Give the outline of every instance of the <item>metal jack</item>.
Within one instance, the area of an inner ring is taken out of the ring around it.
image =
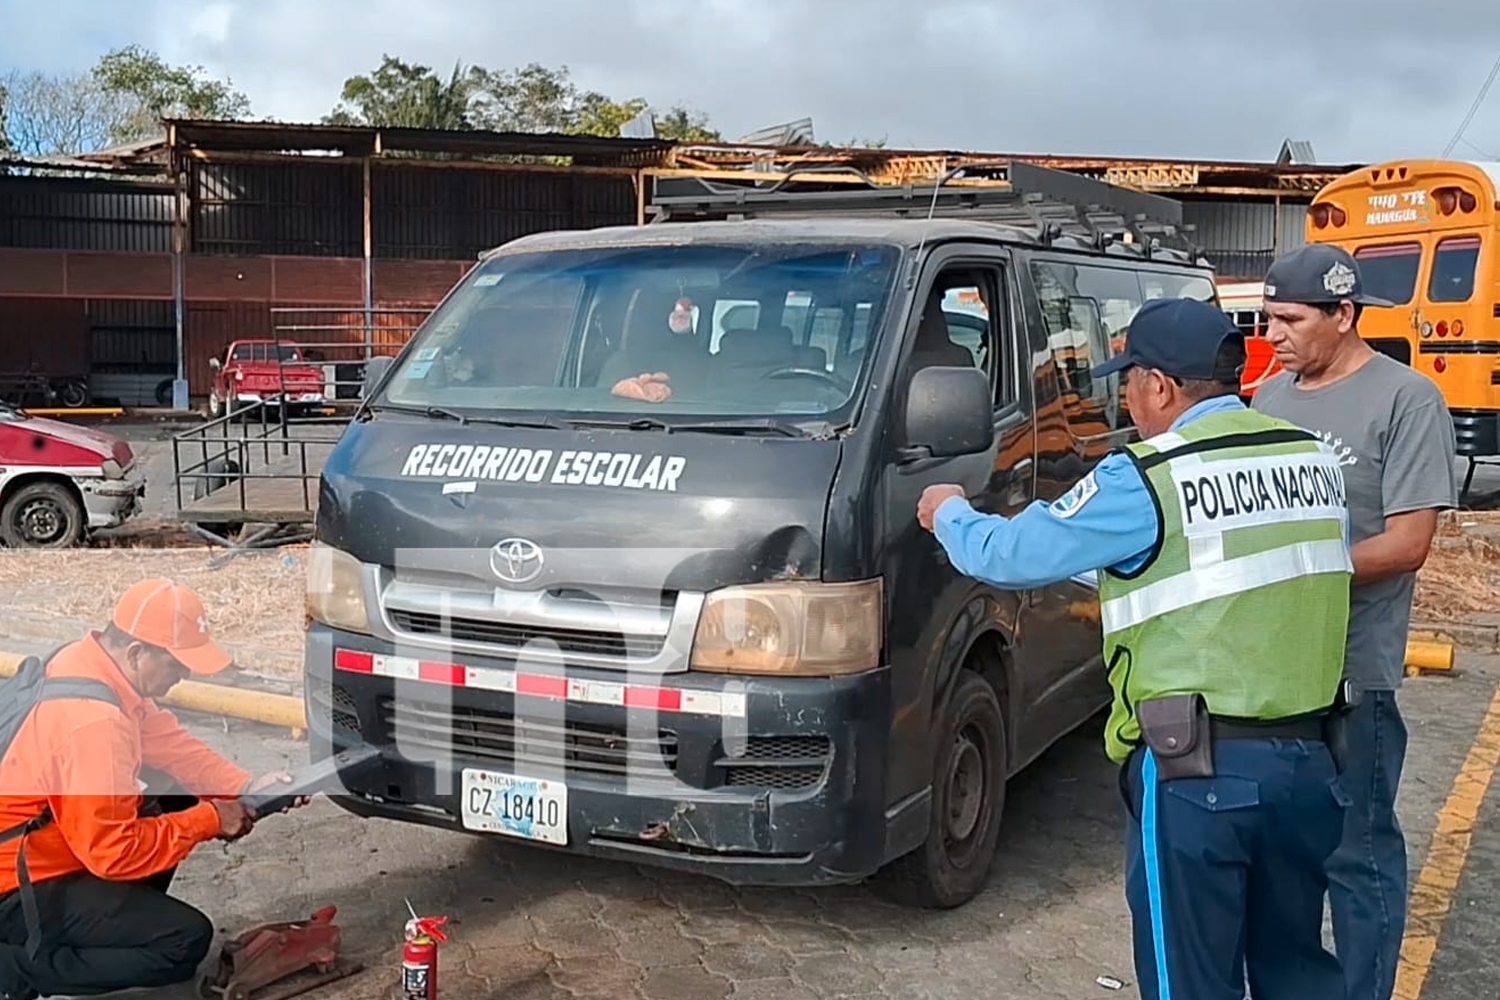
[[[316,912],[310,920],[264,924],[247,930],[223,945],[215,971],[199,979],[198,994],[205,1000],[286,1000],[320,986],[345,978],[362,970],[362,964],[346,965],[340,962],[338,953],[342,937],[340,928],[332,922],[337,907],[327,906]],[[312,978],[263,995],[257,991],[309,969],[318,974]]]

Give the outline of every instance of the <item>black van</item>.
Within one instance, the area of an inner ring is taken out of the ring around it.
[[[702,872],[735,883],[809,885],[877,879],[914,905],[957,906],[982,889],[994,853],[1007,778],[1108,704],[1095,592],[1088,578],[1030,592],[999,592],[957,575],[914,514],[924,486],[957,481],[982,508],[1005,515],[1062,494],[1109,449],[1134,434],[1116,379],[1091,380],[1090,369],[1118,349],[1132,311],[1155,295],[1216,300],[1212,271],[1197,255],[969,220],[830,217],[670,224],[530,235],[484,255],[371,387],[323,472],[309,576],[306,699],[314,757],[364,743],[387,747],[381,767],[349,778],[338,802],[354,813],[508,836],[559,850]]]

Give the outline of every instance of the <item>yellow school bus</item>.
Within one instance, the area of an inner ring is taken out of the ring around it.
[[[1442,390],[1454,420],[1459,454],[1472,458],[1500,454],[1500,262],[1495,246],[1500,237],[1500,163],[1441,160],[1402,160],[1372,165],[1352,172],[1324,186],[1308,209],[1305,231],[1308,241],[1338,244],[1356,256],[1368,292],[1395,303],[1394,308],[1366,308],[1360,321],[1361,335],[1376,348],[1429,375]]]

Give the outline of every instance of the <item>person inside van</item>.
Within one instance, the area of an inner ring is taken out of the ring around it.
[[[651,402],[663,402],[673,395],[673,383],[689,391],[704,389],[707,379],[708,357],[696,335],[690,301],[677,295],[650,294],[641,292],[627,310],[620,349],[604,363],[597,384],[610,386],[612,395]]]

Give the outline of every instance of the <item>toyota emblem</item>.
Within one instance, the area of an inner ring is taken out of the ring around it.
[[[543,555],[540,546],[528,539],[516,538],[507,538],[495,544],[490,551],[490,565],[495,576],[506,583],[523,584],[535,579],[541,574],[543,567]]]

